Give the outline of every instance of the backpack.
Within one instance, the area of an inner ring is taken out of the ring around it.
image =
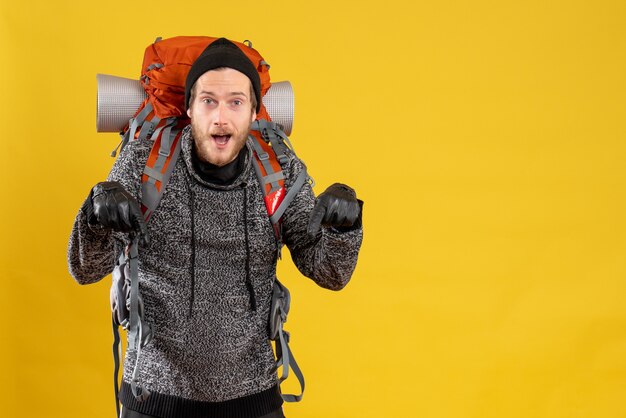
[[[117,148],[123,148],[130,141],[148,138],[154,141],[142,175],[141,196],[141,209],[147,222],[157,208],[180,153],[180,141],[183,128],[190,122],[185,111],[184,90],[187,73],[195,60],[215,38],[195,36],[191,37],[177,37],[163,40],[159,38],[145,50],[140,83],[148,95],[120,133],[121,141]],[[121,349],[119,333],[119,326],[128,331],[128,350],[135,350],[137,354],[131,381],[131,391],[140,403],[149,397],[149,391],[141,386],[138,377],[138,366],[141,349],[151,341],[153,331],[143,317],[143,305],[138,286],[138,236],[131,234],[131,242],[120,257],[112,275],[111,299],[113,335],[114,383],[117,413],[119,417],[119,376]],[[286,152],[293,149],[287,136],[278,124],[272,121],[262,102],[256,119],[251,126],[249,141],[252,145],[254,158],[253,165],[263,191],[266,208],[273,227],[279,259],[282,245],[281,226],[281,216],[305,182],[312,181],[304,169],[291,187],[286,191],[282,166],[287,160]],[[288,345],[290,334],[283,329],[290,307],[290,293],[276,278],[273,289],[270,316],[268,323],[270,338],[275,343],[276,369],[282,366],[281,383],[287,378],[291,368],[300,383],[301,394],[281,394],[286,402],[297,402],[301,400],[304,392],[304,378]],[[261,97],[270,89],[269,65],[251,45],[248,40],[243,43],[234,42],[255,65],[261,80]]]

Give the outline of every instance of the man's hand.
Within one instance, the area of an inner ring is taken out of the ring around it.
[[[348,228],[353,227],[355,223],[359,218],[361,207],[356,197],[355,191],[349,187],[339,183],[335,183],[326,189],[317,199],[314,207],[310,215],[308,230],[308,234],[313,237],[316,236],[320,229],[320,225],[331,226],[337,228]]]
[[[148,232],[144,217],[135,198],[123,188],[121,184],[117,182],[102,182],[95,185],[91,192],[92,213],[89,219],[89,224],[98,224],[105,228],[120,232],[138,232],[142,238],[144,244],[148,244]]]

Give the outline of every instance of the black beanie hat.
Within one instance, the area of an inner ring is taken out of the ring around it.
[[[254,65],[246,55],[235,44],[224,38],[219,38],[211,43],[200,55],[193,64],[187,76],[185,87],[185,103],[187,110],[189,107],[190,93],[192,87],[199,77],[206,72],[217,68],[221,68],[225,67],[234,69],[244,74],[250,79],[257,101],[256,112],[259,112],[261,104],[261,84],[259,75]]]

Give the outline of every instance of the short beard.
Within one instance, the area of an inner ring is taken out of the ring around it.
[[[234,154],[229,161],[217,161],[211,158],[211,157],[205,150],[202,146],[198,145],[198,140],[203,140],[212,141],[212,138],[203,138],[202,133],[198,132],[192,121],[191,126],[191,130],[193,142],[193,146],[197,156],[201,161],[210,163],[218,167],[224,166],[228,164],[238,157],[240,150],[246,146],[246,142],[248,138],[250,133],[250,129],[246,130],[245,134],[243,134],[244,138],[241,142],[241,147],[235,150]],[[236,141],[238,144],[241,137],[240,137],[231,136],[230,141]],[[212,135],[206,134],[210,137]]]

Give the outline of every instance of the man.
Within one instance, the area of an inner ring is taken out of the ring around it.
[[[139,283],[144,305],[144,317],[154,330],[152,340],[142,349],[138,364],[139,381],[150,394],[142,403],[132,395],[130,384],[137,354],[133,349],[126,352],[120,400],[124,407],[122,417],[207,417],[282,418],[282,404],[268,332],[268,318],[277,260],[277,244],[254,169],[251,146],[247,141],[250,123],[255,120],[261,98],[259,76],[251,62],[234,44],[223,38],[210,44],[191,67],[186,83],[186,102],[191,124],[183,130],[181,152],[159,206],[146,226],[139,208],[141,175],[151,148],[150,141],[131,141],[116,161],[106,182],[96,184],[79,212],[70,238],[68,254],[70,272],[80,284],[93,283],[110,273],[120,253],[129,241],[126,232],[135,231],[143,236],[139,250]],[[298,269],[322,287],[338,291],[347,284],[355,267],[362,238],[361,205],[352,189],[339,183],[330,187],[316,200],[309,184],[305,184],[282,216],[282,236]],[[287,191],[305,166],[290,152],[283,167]]]

